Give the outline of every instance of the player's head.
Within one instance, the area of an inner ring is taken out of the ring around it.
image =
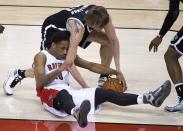
[[[51,51],[51,52],[54,56],[58,58],[62,58],[65,59],[69,46],[69,35],[64,32],[59,31],[55,33],[52,37],[51,41],[52,43],[50,48],[49,51]]]
[[[96,6],[92,7],[92,8],[88,10],[87,14],[85,16],[85,18],[84,18],[88,26],[94,29],[94,30],[98,30],[103,28],[109,21],[109,15],[106,9],[102,6]]]

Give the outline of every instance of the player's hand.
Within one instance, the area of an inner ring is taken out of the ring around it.
[[[156,36],[151,42],[149,46],[149,53],[152,49],[153,47],[154,52],[157,52],[158,51],[158,47],[161,43],[162,42],[162,38],[160,36]]]
[[[67,68],[71,67],[74,63],[74,61],[70,59],[66,59],[63,64],[65,68]]]
[[[127,90],[127,86],[126,81],[121,71],[118,71],[117,78],[119,81],[119,82],[123,84],[125,90],[126,88]]]
[[[66,59],[63,64],[59,67],[59,71],[62,72],[62,71],[67,69],[73,65],[74,64],[70,61],[66,61]]]

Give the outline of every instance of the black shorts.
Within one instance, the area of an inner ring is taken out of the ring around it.
[[[70,13],[71,12],[69,12],[65,10],[64,10],[62,11],[61,11],[48,17],[47,17],[42,26],[41,32],[42,36],[41,46],[40,48],[41,50],[45,49],[49,49],[51,46],[51,42],[53,34],[59,31],[62,31],[68,34],[69,36],[70,34],[68,30],[67,32],[66,25],[68,18],[72,17]],[[79,44],[80,47],[85,49],[86,48],[90,45],[91,42],[88,42],[87,39],[89,35],[90,34],[86,31],[85,31],[85,32],[81,41]],[[88,29],[85,28],[85,30],[86,30]]]
[[[183,26],[182,28],[175,36],[171,42],[171,44],[170,45],[175,48],[175,49],[179,54],[183,55]]]
[[[58,17],[58,14],[54,14],[54,15],[47,17],[44,22],[42,26],[41,32],[42,36],[41,46],[40,48],[41,50],[45,49],[49,49],[51,46],[51,42],[53,34],[59,31],[63,31],[69,34],[69,33],[66,29],[65,25],[64,25],[66,21],[66,19],[62,19],[64,20],[62,21],[57,21],[59,20],[55,18],[55,16]],[[59,15],[61,18],[65,16],[62,15],[63,13],[59,13]],[[66,13],[64,13],[64,14],[66,15]],[[68,16],[64,17],[66,18]],[[59,22],[59,26],[58,24]]]

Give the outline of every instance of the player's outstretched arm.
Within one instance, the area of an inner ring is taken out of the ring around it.
[[[71,67],[74,62],[75,56],[76,58],[78,44],[79,44],[83,37],[84,31],[84,27],[81,23],[76,20],[72,19],[70,19],[69,21],[68,19],[67,25],[67,29],[70,33],[70,43],[66,59],[63,65],[64,67],[65,65],[65,68]]]
[[[153,49],[154,52],[157,52],[158,50],[158,48],[162,41],[164,36],[169,30],[172,26],[176,20],[178,16],[180,11],[179,12],[179,7],[180,1],[178,0],[170,0],[169,3],[169,10],[166,17],[160,30],[159,35],[158,35],[153,39],[149,45],[149,51],[151,51]]]
[[[107,74],[116,75],[119,80],[119,77],[121,81],[122,79],[122,82],[125,88],[127,86],[126,81],[122,73],[120,72],[122,71],[118,71],[113,69],[100,64],[95,63],[87,61],[81,58],[77,55],[75,61],[75,65],[79,66],[80,67],[84,68],[96,73],[101,74]]]
[[[77,55],[75,61],[74,61],[76,66],[78,66],[89,70],[95,73],[102,74],[106,74],[117,75],[118,73],[118,71],[113,69],[100,64],[87,61],[81,58]]]

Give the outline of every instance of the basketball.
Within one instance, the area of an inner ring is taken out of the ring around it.
[[[105,81],[103,85],[103,88],[106,89],[110,89],[117,92],[124,92],[126,90],[121,82],[120,84],[119,81],[117,78],[107,78],[109,79]]]

